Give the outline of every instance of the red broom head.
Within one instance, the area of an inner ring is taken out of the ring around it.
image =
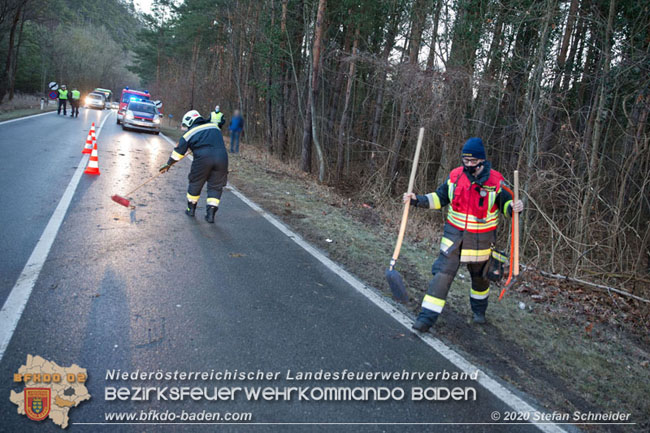
[[[130,201],[127,199],[118,195],[112,195],[111,198],[113,201],[123,206],[128,208],[130,205]]]

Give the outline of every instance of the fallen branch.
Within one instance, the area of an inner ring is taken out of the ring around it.
[[[591,287],[593,287],[617,293],[624,296],[630,297],[635,299],[646,303],[650,303],[650,300],[637,296],[626,291],[590,282],[575,278],[547,272],[539,270],[540,274],[546,277],[570,281],[576,283]]]

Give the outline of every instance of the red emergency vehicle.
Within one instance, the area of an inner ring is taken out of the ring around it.
[[[127,87],[122,90],[122,92],[117,117],[117,124],[120,124],[124,117],[128,104],[132,101],[150,101],[150,95],[147,90],[143,91],[136,90],[130,89]]]

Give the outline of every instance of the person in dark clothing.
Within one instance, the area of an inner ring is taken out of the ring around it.
[[[227,185],[228,157],[221,132],[216,124],[211,122],[207,119],[202,118],[197,110],[191,110],[183,116],[182,125],[189,129],[179,141],[166,164],[158,170],[163,173],[169,170],[171,166],[184,157],[189,150],[193,153],[194,158],[190,172],[188,176],[189,184],[187,194],[187,207],[185,211],[187,215],[194,217],[196,208],[203,186],[207,181],[207,203],[205,220],[209,223],[213,223],[221,199],[223,188]]]
[[[229,126],[230,134],[230,153],[239,153],[239,149],[240,137],[243,130],[243,125],[244,121],[241,115],[239,110],[235,110]]]
[[[81,93],[78,91],[76,87],[73,87],[71,94],[70,105],[71,103],[71,117],[78,117],[79,112],[80,98]]]
[[[426,195],[404,194],[404,202],[419,207],[438,209],[450,205],[440,245],[440,254],[432,266],[433,279],[423,300],[421,310],[413,327],[417,331],[426,332],[435,323],[445,304],[449,289],[461,263],[466,263],[471,277],[470,303],[475,323],[482,324],[486,322],[485,315],[488,306],[489,284],[486,268],[496,240],[496,231],[500,212],[511,218],[513,212],[521,212],[524,206],[520,199],[514,204],[511,194],[502,187],[504,179],[500,173],[492,168],[490,162],[486,160],[485,150],[481,138],[470,138],[464,145],[462,151],[462,165],[452,170],[447,180],[434,192]]]

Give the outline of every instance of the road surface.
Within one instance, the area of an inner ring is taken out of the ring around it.
[[[231,191],[225,191],[215,225],[204,222],[205,196],[201,199],[195,220],[183,214],[189,160],[182,161],[162,176],[133,195],[134,211],[111,202],[111,194],[123,194],[154,173],[167,159],[173,146],[159,135],[123,131],[115,122],[115,112],[82,109],[78,119],[48,114],[0,125],[0,182],[1,253],[0,268],[0,303],[5,305],[34,249],[47,240],[43,233],[67,189],[73,194],[34,284],[0,362],[0,430],[8,432],[61,431],[52,421],[34,422],[17,413],[17,406],[9,401],[10,390],[20,392],[25,385],[11,380],[29,355],[38,355],[61,366],[77,365],[88,370],[86,386],[92,398],[69,410],[70,431],[230,431],[235,432],[302,431],[388,431],[421,432],[540,431],[531,424],[494,425],[492,418],[514,409],[474,380],[295,380],[297,372],[460,372],[458,366],[448,360],[263,217]],[[182,401],[106,401],[110,388],[183,387],[204,388],[301,387],[343,389],[356,387],[402,389],[406,395],[382,401],[319,401],[317,393],[307,401],[274,393],[275,401],[250,401],[243,393],[227,401],[195,401],[187,397]],[[110,380],[110,372],[261,372],[277,375],[270,380]],[[98,138],[100,176],[82,175],[75,188],[74,176],[82,159],[81,152],[91,121],[98,125],[108,116]],[[160,425],[163,412],[251,414],[246,424],[230,423]],[[418,387],[476,389],[476,400],[412,401],[411,391]],[[144,418],[128,423],[107,419],[115,413],[134,413]],[[0,325],[8,330],[13,325],[7,321]]]

